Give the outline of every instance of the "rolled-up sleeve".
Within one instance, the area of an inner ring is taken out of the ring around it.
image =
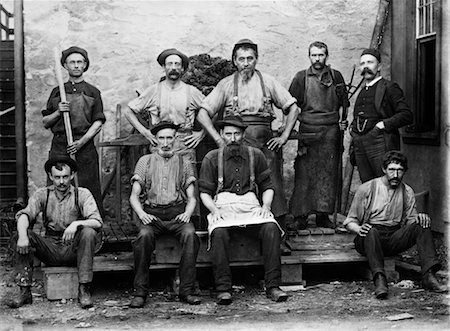
[[[204,98],[200,108],[204,108],[208,113],[211,118],[221,109],[225,107],[226,103],[225,83],[225,79],[220,81],[216,87],[212,91],[209,95]]]
[[[134,173],[130,181],[133,186],[133,183],[137,181],[141,186],[142,190],[145,186],[145,181],[147,166],[149,161],[150,155],[150,154],[140,157],[140,158],[136,164],[135,168]]]
[[[80,205],[81,213],[84,219],[93,219],[98,220],[103,226],[103,221],[99,212],[96,202],[91,193],[88,189],[79,187],[81,188],[78,188],[79,192],[79,201]]]
[[[194,167],[191,161],[187,156],[183,156],[183,171],[184,177],[183,182],[184,190],[186,190],[191,184],[195,183],[196,180]]]
[[[260,150],[256,150],[255,157],[255,180],[260,192],[263,192],[269,189],[275,189],[273,184],[271,180],[271,172],[268,166],[266,158]]]
[[[202,162],[200,173],[199,188],[200,193],[206,193],[213,197],[217,188],[217,166],[215,166],[211,156],[210,151],[205,157]]]
[[[155,94],[156,90],[155,86],[150,86],[152,87],[147,88],[140,96],[132,100],[128,103],[128,107],[134,112],[136,113],[140,113],[151,106],[151,104],[155,102],[155,98],[156,98]]]
[[[17,212],[15,217],[17,221],[20,216],[24,214],[28,216],[28,219],[31,224],[35,224],[34,223],[39,214],[43,209],[45,203],[47,192],[47,188],[40,188],[35,192],[29,200],[27,206],[23,209]]]
[[[296,103],[297,100],[289,93],[289,91],[270,75],[265,75],[264,79],[267,79],[267,83],[265,82],[269,88],[274,105],[282,110],[284,114],[289,114],[289,109],[292,105]]]

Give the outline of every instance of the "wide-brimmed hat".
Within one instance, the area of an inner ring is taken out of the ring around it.
[[[235,54],[238,49],[239,48],[244,46],[253,49],[255,52],[255,56],[258,57],[258,48],[257,44],[256,44],[249,39],[241,39],[235,44],[232,53],[232,60],[233,58],[234,60]]]
[[[158,134],[156,133],[163,129],[169,128],[177,130],[179,129],[179,125],[172,123],[174,122],[168,121],[161,121],[152,127],[150,131],[154,135]]]
[[[371,55],[375,57],[378,61],[379,62],[381,62],[381,56],[379,51],[375,49],[371,48],[367,48],[369,49],[364,49],[361,55],[361,56],[366,55]]]
[[[216,126],[220,129],[221,129],[225,126],[234,126],[244,130],[247,128],[247,125],[246,125],[241,117],[237,115],[230,115],[223,118],[223,119],[216,122]]]
[[[63,163],[70,167],[72,171],[72,172],[76,172],[78,168],[77,165],[76,161],[71,158],[68,156],[60,155],[62,156],[57,156],[49,158],[46,162],[44,166],[46,173],[51,173],[51,171],[52,167],[56,165],[58,163]]]
[[[157,58],[157,62],[162,66],[164,66],[166,58],[171,55],[176,55],[180,57],[182,61],[182,65],[184,70],[188,69],[189,63],[189,58],[184,54],[178,50],[174,48],[170,48],[172,49],[167,49],[160,53]]]
[[[86,64],[86,68],[85,66],[84,71],[87,71],[89,67],[90,62],[89,61],[88,54],[86,50],[77,46],[73,46],[63,51],[62,52],[61,60],[61,64],[63,67],[65,63],[68,56],[74,53],[78,53],[82,55],[84,57]]]

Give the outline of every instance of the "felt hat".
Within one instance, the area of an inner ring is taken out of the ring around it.
[[[158,134],[156,133],[163,129],[169,128],[173,129],[178,130],[179,126],[170,121],[161,121],[152,127],[150,131],[154,135]]]
[[[65,63],[68,56],[74,53],[78,53],[82,55],[84,57],[86,64],[86,68],[85,66],[84,71],[87,71],[89,67],[90,62],[89,61],[88,54],[86,50],[82,48],[75,46],[73,46],[63,51],[62,52],[61,60],[61,64],[63,67]]]
[[[46,162],[44,166],[46,173],[50,173],[53,166],[54,166],[58,163],[63,163],[67,165],[71,168],[72,172],[76,172],[78,168],[77,165],[76,161],[66,155],[62,155],[60,156],[56,156],[49,158]]]
[[[371,55],[375,57],[378,61],[379,62],[381,62],[381,56],[379,51],[375,49],[371,48],[367,48],[369,49],[364,49],[361,55],[361,56],[366,55]]]
[[[178,50],[174,48],[170,48],[172,49],[167,49],[160,53],[157,58],[157,62],[162,66],[164,66],[166,58],[171,55],[176,55],[180,57],[182,61],[182,65],[184,70],[188,69],[189,63],[189,58]]]
[[[247,126],[243,121],[242,117],[241,117],[237,115],[230,115],[223,118],[223,119],[216,122],[216,126],[221,129],[225,126],[234,126],[244,130],[248,127]]]
[[[253,43],[250,39],[241,39],[235,44],[232,53],[232,59],[234,59],[237,49],[243,46],[253,49],[255,52],[256,57],[258,57],[258,48],[257,44]]]

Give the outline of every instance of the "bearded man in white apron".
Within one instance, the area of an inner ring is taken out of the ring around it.
[[[229,261],[229,230],[235,229],[239,227],[245,228],[246,235],[258,237],[261,243],[265,274],[266,296],[276,302],[281,302],[286,300],[288,296],[279,287],[281,280],[281,270],[280,243],[283,232],[271,212],[274,190],[267,161],[262,151],[256,148],[242,144],[246,127],[241,117],[237,116],[229,116],[217,122],[221,137],[227,146],[209,152],[203,160],[200,175],[200,197],[203,203],[210,213],[207,217],[213,268],[216,288],[218,292],[217,303],[224,305],[230,304],[232,300],[231,295],[232,282]]]

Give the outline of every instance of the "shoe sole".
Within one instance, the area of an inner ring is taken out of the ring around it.
[[[232,303],[232,299],[221,299],[217,301],[217,304],[220,305],[230,305]]]
[[[380,293],[376,294],[376,298],[382,300],[387,298],[388,297],[388,293],[386,292],[382,292],[384,293]]]

